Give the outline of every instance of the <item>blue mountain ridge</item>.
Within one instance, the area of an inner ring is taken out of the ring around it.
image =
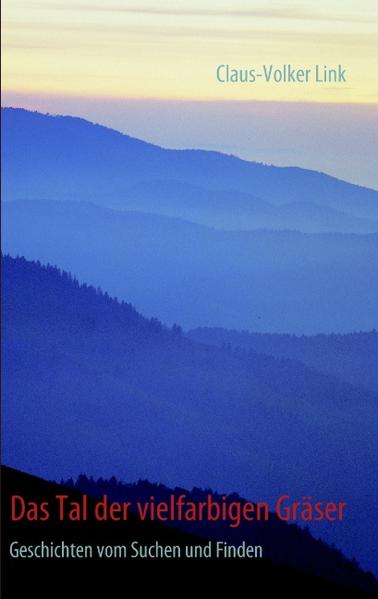
[[[5,200],[35,199],[86,200],[108,206],[150,210],[153,202],[155,213],[161,209],[167,216],[179,216],[211,225],[211,210],[215,202],[219,211],[212,224],[240,228],[240,220],[235,219],[235,212],[243,215],[244,225],[250,228],[302,228],[311,232],[329,229],[329,223],[341,232],[377,232],[378,212],[378,192],[342,181],[321,173],[294,167],[276,167],[243,160],[231,155],[201,150],[171,150],[162,148],[78,118],[46,115],[21,109],[7,108],[2,110],[3,192]]]
[[[5,257],[3,267],[3,459],[8,465],[49,478],[66,478],[85,472],[98,476],[116,476],[124,480],[146,478],[173,485],[210,487],[270,501],[284,492],[292,496],[311,495],[320,500],[342,500],[348,502],[348,515],[344,522],[312,528],[315,533],[340,547],[350,557],[356,556],[363,566],[373,568],[376,561],[376,529],[371,516],[376,494],[377,418],[376,395],[294,362],[255,353],[241,355],[190,341],[175,327],[168,329],[155,320],[144,319],[130,304],[121,304],[99,290],[77,282],[66,273],[18,258]]]
[[[378,372],[376,366],[378,362],[378,332],[374,330],[367,332],[359,332],[341,335],[333,334],[329,335],[299,336],[286,334],[280,335],[228,330],[223,328],[198,328],[187,332],[188,337],[196,341],[221,347],[226,347],[235,351],[252,351],[273,356],[277,358],[289,359],[299,361],[326,374],[331,374],[351,384],[378,392]]]
[[[3,203],[3,251],[44,262],[52,262],[73,273],[81,280],[103,288],[113,295],[133,303],[145,314],[158,317],[169,325],[178,322],[186,329],[204,326],[243,329],[257,332],[311,334],[337,332],[342,333],[373,329],[378,321],[378,280],[377,273],[378,235],[332,234],[305,234],[293,231],[223,231],[168,217],[132,211],[118,211],[88,203],[27,200]]]

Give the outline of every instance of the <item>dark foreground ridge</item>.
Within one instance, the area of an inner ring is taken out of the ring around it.
[[[81,472],[131,481],[141,478],[190,488],[194,486],[231,492],[237,491],[249,499],[273,501],[285,492],[298,499],[303,493],[349,503],[348,518],[337,527],[324,526],[318,534],[369,569],[375,567],[376,535],[371,513],[375,498],[376,395],[310,369],[303,364],[256,353],[242,355],[188,340],[177,325],[170,330],[155,320],[147,320],[132,308],[85,284],[81,285],[66,273],[22,259],[5,258],[3,264],[4,367],[3,390],[3,462],[19,470],[38,473],[42,478],[59,480]]]
[[[327,592],[327,596],[359,597],[372,596],[377,588],[374,578],[343,558],[338,552],[321,543],[318,548],[330,559],[330,565],[336,567],[333,577],[348,578],[354,583],[341,585],[321,577],[264,559],[254,560],[178,560],[98,559],[12,559],[9,555],[9,546],[12,541],[34,546],[42,542],[89,545],[123,545],[135,541],[144,544],[177,545],[181,547],[192,544],[200,545],[205,542],[201,535],[210,531],[197,529],[195,536],[183,531],[151,522],[142,522],[134,516],[126,523],[97,522],[90,518],[85,522],[59,522],[56,516],[45,522],[11,522],[9,514],[11,495],[21,495],[31,501],[48,501],[53,505],[53,498],[58,494],[68,494],[71,500],[82,501],[82,494],[78,489],[78,485],[93,496],[107,494],[110,498],[116,497],[120,500],[125,496],[143,499],[152,492],[158,497],[163,498],[172,491],[161,485],[152,485],[144,481],[134,485],[124,485],[113,479],[96,481],[81,476],[75,485],[64,487],[7,467],[2,467],[3,592],[6,598],[26,596],[53,596],[54,586],[71,597],[77,597],[80,590],[97,597],[103,584],[109,594],[122,588],[124,593],[135,584],[139,592],[149,590],[151,584],[154,589],[170,588],[173,580],[178,584],[175,574],[182,570],[185,576],[180,584],[198,589],[201,572],[205,573],[214,590],[227,582],[246,584],[271,590],[290,591],[291,596],[298,596],[310,589],[314,592]],[[205,491],[196,490],[190,495],[198,500]],[[222,537],[224,531],[219,528],[214,535]],[[282,525],[288,531],[297,527]],[[315,571],[317,566],[314,562],[311,566]]]

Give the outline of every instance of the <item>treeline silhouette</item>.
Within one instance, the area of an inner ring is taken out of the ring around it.
[[[114,474],[120,478],[134,480],[141,477],[166,483],[236,490],[259,500],[270,500],[284,491],[294,495],[307,493],[327,499],[338,498],[349,503],[348,520],[337,527],[323,527],[320,534],[331,541],[337,533],[337,545],[369,566],[374,560],[375,543],[371,509],[374,502],[376,395],[314,371],[297,362],[255,353],[240,354],[188,340],[178,325],[169,329],[156,321],[142,318],[131,305],[118,302],[99,290],[79,283],[69,275],[54,268],[7,256],[3,260],[3,415],[3,458],[9,465],[51,478],[65,477],[83,471],[95,476]]]
[[[113,522],[98,522],[92,518],[94,499],[105,493],[117,500],[130,496],[142,500],[150,492],[163,499],[170,490],[166,487],[142,481],[134,485],[125,485],[114,478],[95,480],[82,476],[64,486],[6,467],[2,467],[2,563],[3,567],[2,584],[3,597],[17,599],[22,596],[51,597],[59,586],[59,595],[70,597],[85,594],[110,596],[137,588],[140,593],[156,593],[157,589],[164,591],[173,585],[178,588],[184,583],[187,591],[198,593],[199,585],[204,586],[204,580],[209,580],[213,591],[220,592],[229,584],[233,587],[265,588],[265,592],[281,593],[286,592],[292,597],[300,597],[311,592],[326,595],[358,598],[373,596],[377,588],[377,582],[372,575],[363,573],[356,563],[348,561],[337,551],[314,539],[307,533],[295,527],[272,521],[264,533],[245,531],[245,540],[264,539],[264,560],[183,560],[178,561],[164,560],[96,559],[90,560],[10,559],[8,548],[10,542],[17,541],[22,545],[34,545],[44,542],[100,545],[124,545],[134,541],[150,546],[158,541],[160,545],[199,545],[216,538],[227,539],[227,529],[198,528],[193,535],[174,526],[167,526],[149,521],[142,522],[132,515],[127,523]],[[51,507],[58,505],[54,499],[57,494],[66,494],[71,500],[82,503],[82,492],[89,494],[89,519],[83,522],[59,522],[56,508],[51,511],[51,519],[45,522],[11,521],[9,513],[10,499],[15,493],[36,502],[47,501]],[[190,495],[193,500],[200,499],[205,491],[194,489]],[[286,544],[277,549],[274,542]],[[241,530],[239,538],[236,534],[233,539],[237,542],[241,537]]]
[[[145,314],[156,316],[169,325],[177,322],[188,330],[202,325],[280,333],[346,332],[374,328],[378,318],[377,302],[378,284],[375,268],[375,258],[378,252],[378,234],[362,235],[329,233],[312,235],[291,231],[224,231],[156,214],[124,210],[114,210],[90,203],[72,201],[26,200],[5,202],[2,207],[3,223],[3,250],[10,254],[56,264],[80,277],[83,281],[100,286],[112,295],[132,303]]]
[[[274,514],[270,514],[270,519],[266,521],[244,522],[238,528],[230,528],[227,522],[197,522],[175,521],[169,525],[204,539],[223,540],[230,544],[238,545],[244,541],[249,544],[262,545],[267,558],[275,562],[289,565],[297,569],[344,584],[369,589],[376,588],[374,577],[361,571],[356,561],[347,560],[340,551],[313,537],[307,529],[303,529],[294,524],[289,525],[281,521]],[[142,480],[130,484],[119,481],[116,477],[95,479],[82,474],[75,480],[60,481],[62,485],[97,498],[107,495],[109,500],[117,501],[148,502],[152,495],[156,502],[163,501],[168,502],[171,495],[177,496],[184,494],[187,500],[197,503],[205,501],[210,492],[214,500],[221,503],[222,495],[210,489],[194,488],[190,491],[177,487],[172,489],[164,485]],[[227,502],[235,501],[246,502],[237,492],[227,495]]]

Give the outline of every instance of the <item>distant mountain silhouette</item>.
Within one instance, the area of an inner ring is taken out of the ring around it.
[[[243,228],[297,228],[312,232],[331,230],[346,232],[377,232],[378,212],[378,192],[351,184],[317,172],[298,168],[269,166],[214,152],[199,150],[167,150],[78,118],[46,115],[15,108],[5,108],[3,112],[3,197],[7,200],[40,199],[92,201],[110,207],[131,207],[184,218],[216,226],[240,228],[240,220],[234,216],[236,212],[243,216]],[[212,210],[217,204],[217,214]]]
[[[221,347],[226,346],[236,350],[243,349],[287,359],[297,360],[326,374],[334,375],[351,384],[369,389],[374,392],[378,392],[378,331],[356,333],[344,335],[326,335],[304,336],[251,333],[247,331],[237,331],[220,328],[196,328],[187,333],[188,337],[195,341]]]
[[[116,211],[86,203],[37,201],[3,203],[3,247],[5,252],[56,264],[95,286],[99,285],[113,295],[131,302],[147,315],[156,316],[169,324],[176,322],[187,329],[202,326],[219,326],[263,332],[307,334],[372,330],[378,321],[378,278],[376,274],[376,258],[378,254],[378,234],[366,235],[324,234],[312,235],[286,231],[277,232],[261,231],[250,232],[220,231],[172,218],[135,212]]]
[[[3,459],[8,464],[49,478],[68,477],[84,471],[97,476],[115,476],[125,479],[147,478],[173,485],[210,487],[273,501],[284,491],[294,496],[305,494],[324,500],[348,501],[348,516],[343,523],[320,525],[316,531],[370,568],[376,562],[376,524],[371,516],[376,491],[374,479],[377,468],[377,396],[305,367],[298,363],[253,353],[243,355],[193,342],[183,336],[178,325],[169,330],[157,321],[144,319],[128,304],[121,304],[94,288],[79,284],[68,274],[24,260],[7,257],[3,260]]]
[[[301,201],[278,205],[256,198],[249,194],[233,190],[210,189],[174,180],[154,180],[140,183],[129,188],[118,202],[114,202],[115,207],[132,210],[143,210],[150,213],[156,213],[172,217],[182,218],[208,226],[228,230],[250,230],[259,229],[282,230],[297,230],[310,233],[325,232],[366,233],[378,232],[378,221],[360,218],[324,205]]]
[[[52,518],[46,522],[11,522],[9,516],[10,496],[17,493],[33,501],[48,501],[51,506],[55,505],[55,495],[69,495],[70,500],[82,503],[82,492],[89,494],[88,513],[92,514],[95,497],[106,493],[110,500],[122,501],[125,495],[136,497],[143,501],[143,496],[150,490],[157,497],[164,497],[170,490],[163,486],[141,482],[136,485],[119,484],[115,478],[95,481],[81,475],[74,488],[55,484],[10,468],[2,467],[2,539],[3,543],[2,594],[8,599],[26,596],[51,597],[59,587],[59,596],[111,596],[123,590],[136,589],[142,593],[156,593],[157,588],[166,587],[172,579],[173,574],[182,576],[186,590],[198,594],[198,580],[210,579],[212,591],[219,593],[223,585],[235,577],[237,584],[250,585],[253,578],[253,587],[263,587],[266,592],[290,592],[290,597],[300,597],[308,589],[326,596],[363,597],[373,596],[378,583],[371,575],[363,573],[356,564],[343,558],[338,551],[312,538],[309,533],[277,521],[267,522],[256,530],[255,525],[245,532],[243,538],[256,545],[258,537],[265,542],[264,551],[270,558],[257,561],[247,560],[172,560],[100,559],[11,559],[8,553],[8,543],[16,541],[23,545],[34,546],[40,543],[59,545],[63,539],[66,545],[115,546],[129,545],[133,540],[142,545],[152,545],[157,541],[162,545],[177,545],[182,548],[186,545],[202,545],[206,539],[149,521],[143,522],[132,516],[126,523],[112,522],[96,522],[90,515],[87,522],[59,522],[56,511],[52,511]],[[212,525],[213,538],[230,538],[230,530]],[[192,500],[198,500],[204,492],[197,489],[192,492]],[[205,525],[201,531],[207,540],[207,531]],[[242,531],[232,536],[236,540]],[[295,569],[287,564],[297,563]]]

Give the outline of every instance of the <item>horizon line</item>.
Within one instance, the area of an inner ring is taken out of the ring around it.
[[[329,100],[325,101],[314,99],[309,100],[305,99],[271,99],[249,98],[237,98],[215,97],[199,98],[179,96],[154,96],[132,95],[127,96],[119,95],[95,94],[78,93],[62,91],[52,92],[40,91],[32,91],[9,89],[3,88],[1,92],[1,99],[7,95],[16,95],[31,99],[38,97],[45,99],[86,99],[90,101],[102,100],[103,101],[129,101],[174,102],[183,103],[187,102],[200,104],[215,103],[234,104],[241,103],[246,104],[250,103],[267,104],[297,104],[331,106],[339,105],[344,106],[365,106],[378,107],[378,93],[377,100],[346,101],[334,100]]]
[[[211,152],[235,158],[244,162],[264,165],[280,169],[287,168],[293,168],[318,173],[354,186],[373,191],[377,193],[378,188],[373,186],[360,184],[326,172],[315,168],[306,168],[295,164],[289,165],[277,165],[273,163],[247,159],[232,153],[227,153],[223,151],[214,150],[198,146],[194,146],[182,148],[164,146],[124,132],[119,129],[109,126],[100,122],[93,121],[86,117],[80,116],[73,114],[66,114],[51,112],[44,112],[39,109],[26,108],[22,106],[3,105],[0,110],[23,110],[27,112],[39,114],[43,116],[52,117],[72,118],[82,120],[92,125],[99,126],[110,131],[115,132],[124,136],[159,148],[163,150],[190,151],[196,151]]]

